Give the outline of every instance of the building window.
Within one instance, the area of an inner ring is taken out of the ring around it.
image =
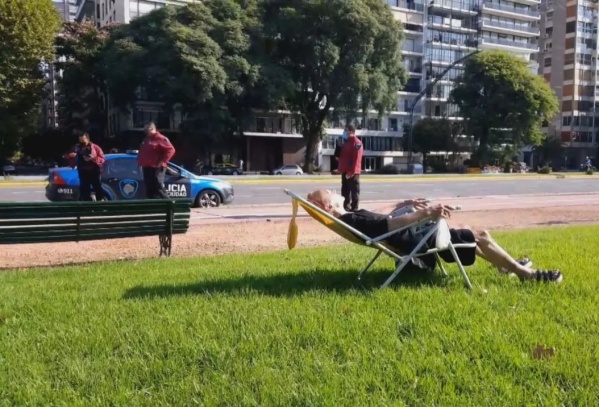
[[[398,130],[398,123],[397,118],[389,118],[388,121],[388,127],[389,131],[397,132]]]

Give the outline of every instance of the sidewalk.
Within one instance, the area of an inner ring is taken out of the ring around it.
[[[505,196],[451,197],[434,199],[432,204],[443,202],[455,206],[461,206],[461,211],[465,212],[514,209],[563,207],[587,205],[592,206],[599,206],[599,193],[583,194],[533,195]],[[291,204],[281,204],[246,206],[226,206],[215,209],[194,209],[192,214],[191,223],[196,225],[218,223],[232,223],[242,221],[257,221],[281,219],[289,219],[291,215]],[[363,203],[362,209],[373,210],[388,208],[398,201],[367,201]],[[301,209],[298,217],[305,217],[309,216]]]

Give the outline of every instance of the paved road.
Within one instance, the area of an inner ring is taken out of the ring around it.
[[[520,209],[562,207],[567,211],[569,207],[584,205],[599,206],[599,193],[587,194],[566,194],[541,195],[489,196],[471,196],[465,197],[443,198],[442,202],[455,206],[460,206],[462,212],[481,211],[488,211],[506,209]],[[210,223],[226,223],[233,222],[272,219],[285,219],[291,217],[291,206],[288,199],[287,203],[272,205],[258,205],[249,207],[239,206],[230,206],[221,208],[217,210],[193,209],[191,223],[199,225]],[[395,200],[382,201],[364,201],[360,208],[378,211],[383,210],[398,201]],[[302,209],[297,216],[306,217],[308,216]]]
[[[363,201],[390,200],[403,199],[419,196],[432,197],[506,196],[511,195],[542,194],[575,193],[580,194],[599,191],[599,178],[529,179],[524,178],[520,180],[467,180],[461,181],[451,180],[415,181],[405,182],[381,181],[367,182],[363,183],[361,196]],[[285,187],[303,196],[315,188],[340,189],[338,182],[332,181],[314,183],[310,182],[247,184],[241,184],[235,185],[235,199],[234,206],[247,205],[282,204],[289,201],[288,197],[282,192]],[[40,186],[19,186],[9,187],[0,187],[0,201],[46,201],[44,188]]]

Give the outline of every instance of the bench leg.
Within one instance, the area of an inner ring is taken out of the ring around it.
[[[172,241],[172,236],[166,235],[160,235],[159,237],[160,249],[160,256],[163,256],[170,257],[171,253]]]

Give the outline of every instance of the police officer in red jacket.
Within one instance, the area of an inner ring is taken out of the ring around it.
[[[142,168],[147,198],[152,199],[156,198],[161,199],[167,199],[168,195],[164,187],[164,183],[167,164],[174,155],[175,150],[169,139],[157,131],[155,124],[150,121],[145,128],[146,136],[140,147],[138,155],[138,165]]]
[[[345,198],[344,205],[345,209],[349,211],[354,211],[358,210],[359,205],[360,183],[359,179],[360,177],[363,152],[362,142],[357,137],[355,133],[355,127],[352,125],[347,125],[344,130],[343,137],[345,141],[342,147],[339,159],[339,168],[342,178],[342,194]]]
[[[93,188],[96,202],[104,199],[105,195],[102,188],[101,178],[102,168],[105,161],[105,157],[102,149],[97,145],[91,142],[88,133],[84,132],[79,137],[79,143],[68,153],[64,157],[72,168],[77,168],[80,184],[80,191],[79,200],[84,201],[92,201],[91,192]]]

